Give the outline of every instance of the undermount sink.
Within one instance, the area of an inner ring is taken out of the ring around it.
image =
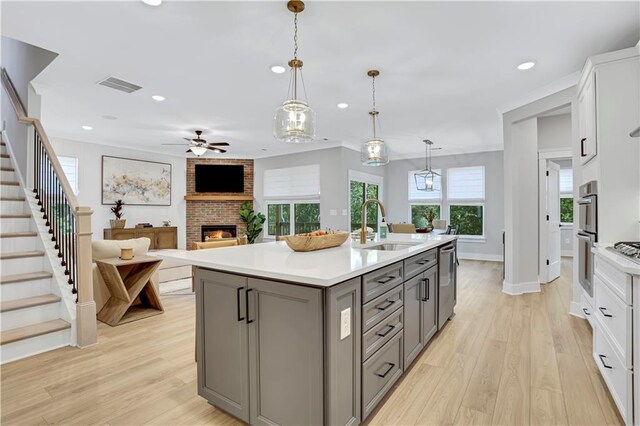
[[[405,249],[415,246],[416,244],[393,243],[388,243],[384,244],[380,244],[366,247],[362,247],[363,250],[374,250],[389,251],[393,251]]]

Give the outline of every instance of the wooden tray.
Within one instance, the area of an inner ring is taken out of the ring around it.
[[[305,252],[318,250],[340,246],[349,238],[350,234],[347,232],[336,232],[336,233],[320,236],[303,236],[295,235],[286,237],[285,240],[288,246],[293,250],[299,252]]]

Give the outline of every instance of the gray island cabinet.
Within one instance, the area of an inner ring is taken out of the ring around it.
[[[336,284],[322,287],[298,282],[286,282],[212,269],[197,264],[195,277],[196,297],[198,392],[213,405],[252,425],[357,425],[367,418],[441,327],[454,314],[448,303],[444,303],[451,312],[439,313],[441,252],[455,251],[455,238],[427,246],[423,252],[414,250],[401,260]],[[453,273],[447,282],[448,289],[453,286],[455,301],[455,263],[448,262],[445,270]]]

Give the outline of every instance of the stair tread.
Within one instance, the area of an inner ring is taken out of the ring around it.
[[[59,331],[70,328],[72,326],[66,321],[61,319],[57,319],[8,330],[0,332],[0,345],[11,343],[30,338]]]
[[[33,272],[17,274],[10,275],[0,276],[0,284],[16,283],[17,282],[30,281],[42,279],[50,278],[54,275],[52,273],[44,271],[37,272]]]
[[[60,302],[61,298],[53,294],[46,294],[42,295],[6,301],[0,302],[0,312],[6,312],[21,309],[39,306],[49,304]]]
[[[0,171],[14,172],[15,170],[14,168],[8,167],[0,167]]]
[[[25,251],[21,252],[17,252],[1,253],[0,256],[0,260],[11,259],[25,258],[34,257],[39,257],[44,256],[44,252],[42,251]]]
[[[8,154],[0,154],[0,158],[10,158]]]
[[[19,182],[15,181],[0,181],[0,185],[17,186],[19,185]]]
[[[3,238],[11,238],[30,237],[35,237],[37,236],[37,232],[31,231],[24,231],[22,232],[1,233],[0,234],[0,239]]]
[[[24,197],[18,197],[2,196],[4,197],[0,197],[0,201],[26,201],[26,198]]]
[[[0,219],[8,219],[25,218],[29,218],[32,216],[29,214],[2,214],[4,215],[0,215]]]

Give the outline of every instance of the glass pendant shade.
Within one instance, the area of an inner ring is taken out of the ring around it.
[[[292,99],[286,101],[276,109],[274,119],[274,137],[279,140],[288,143],[306,143],[311,142],[315,139],[316,116],[315,112],[310,108],[306,102],[300,100]]]
[[[199,146],[194,146],[190,148],[193,153],[194,154],[198,157],[203,155],[207,150],[207,148]]]
[[[440,176],[439,174],[430,170],[426,170],[414,174],[414,177],[416,185],[416,189],[422,191],[440,191],[439,182],[436,178],[436,176]]]
[[[367,141],[362,145],[361,150],[361,161],[363,165],[368,166],[380,166],[385,165],[389,162],[387,149],[386,145],[383,140],[375,138]]]

